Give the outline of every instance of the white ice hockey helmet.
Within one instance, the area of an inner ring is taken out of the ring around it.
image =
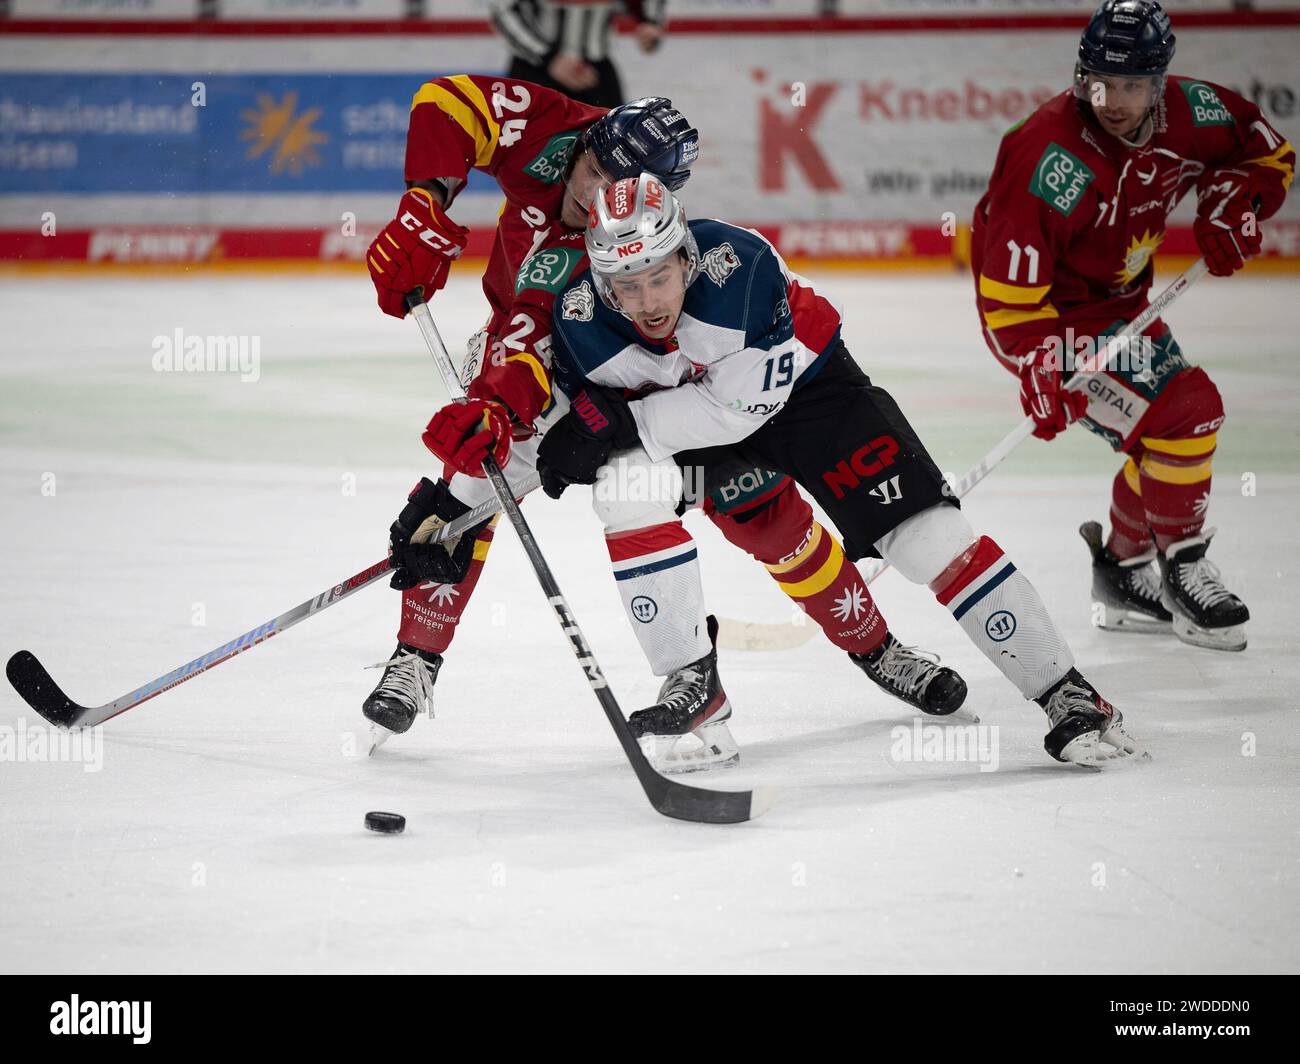
[[[685,282],[687,287],[699,276],[699,248],[688,227],[686,214],[679,201],[661,180],[647,172],[635,177],[618,180],[596,196],[590,209],[585,244],[597,290],[604,302],[615,310],[621,310],[611,287],[612,279],[644,272],[680,250],[685,251],[687,271]]]

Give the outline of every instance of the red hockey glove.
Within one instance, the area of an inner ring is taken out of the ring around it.
[[[471,399],[463,403],[452,403],[438,410],[421,437],[427,448],[453,471],[484,478],[483,463],[490,453],[502,467],[509,455],[511,436],[510,419],[505,408],[498,404],[477,399]]]
[[[1052,439],[1072,422],[1086,413],[1088,399],[1085,393],[1065,390],[1062,379],[1061,344],[1046,343],[1024,357],[1020,365],[1020,397],[1023,411],[1034,419],[1033,435],[1045,440]]]
[[[469,231],[448,218],[429,191],[414,187],[405,194],[399,204],[397,217],[384,228],[369,248],[367,260],[381,309],[387,314],[400,318],[406,315],[405,295],[417,287],[422,288],[426,299],[444,286],[452,260],[458,257],[466,246]]]
[[[1262,239],[1259,220],[1256,215],[1257,201],[1246,176],[1229,170],[1219,170],[1202,179],[1198,191],[1198,212],[1193,228],[1195,240],[1206,260],[1210,273],[1216,276],[1229,276],[1244,265],[1246,260],[1259,253]]]
[[[550,390],[539,378],[529,357],[519,357],[498,363],[490,356],[484,368],[467,389],[470,398],[502,403],[507,407],[524,431],[522,439],[531,434],[533,424],[550,399]]]

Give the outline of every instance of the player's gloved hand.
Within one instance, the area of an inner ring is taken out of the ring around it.
[[[445,484],[436,484],[423,477],[410,494],[406,505],[390,528],[389,553],[392,575],[389,586],[403,591],[423,582],[461,583],[467,576],[478,534],[487,522],[465,532],[451,545],[430,543],[430,538],[447,520],[438,513],[438,509],[446,510],[447,492]]]
[[[1210,273],[1216,276],[1229,276],[1244,265],[1247,259],[1259,253],[1263,240],[1257,215],[1257,201],[1247,176],[1219,169],[1201,180],[1198,191],[1198,212],[1193,227],[1194,238],[1207,263]]]
[[[544,436],[538,450],[537,466],[543,490],[553,499],[559,499],[569,484],[592,484],[613,451],[630,448],[640,441],[628,402],[610,391],[589,385],[574,397],[569,410]]]
[[[1072,422],[1086,413],[1088,402],[1086,393],[1065,390],[1062,375],[1061,353],[1062,347],[1059,343],[1042,345],[1022,359],[1019,370],[1021,403],[1025,413],[1034,419],[1033,435],[1044,440],[1052,439]]]
[[[462,403],[450,403],[438,411],[429,422],[421,438],[427,448],[451,470],[480,478],[484,477],[483,462],[491,454],[500,466],[504,466],[509,454],[512,434],[509,413],[501,404],[480,399],[470,399]]]
[[[492,356],[467,390],[469,398],[499,403],[507,407],[514,420],[514,438],[523,440],[532,434],[533,424],[550,399],[550,389],[539,377],[530,356],[516,356],[510,360],[497,363]],[[535,364],[540,370],[540,361]]]
[[[426,299],[445,285],[452,260],[459,256],[467,244],[468,230],[449,219],[429,190],[413,187],[401,199],[396,218],[383,229],[368,250],[367,261],[380,306],[385,313],[400,318],[408,312],[404,298],[409,291],[421,288]]]

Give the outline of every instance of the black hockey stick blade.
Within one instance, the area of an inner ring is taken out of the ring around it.
[[[763,814],[773,803],[775,792],[773,788],[759,788],[752,791],[717,791],[683,785],[660,776],[661,784],[647,787],[647,792],[654,809],[663,815],[676,819],[701,823],[730,824],[746,822]]]
[[[71,701],[55,682],[41,663],[30,651],[22,650],[12,656],[6,664],[6,675],[10,683],[27,704],[51,724],[67,728],[75,727],[90,711],[90,707],[81,706]]]

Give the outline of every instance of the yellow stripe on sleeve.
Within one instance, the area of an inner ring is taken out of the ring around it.
[[[995,330],[1032,321],[1059,318],[1059,313],[1053,305],[1049,304],[1034,310],[1014,310],[1006,309],[989,311],[984,314],[984,318],[988,326]]]
[[[544,368],[536,356],[529,352],[524,352],[509,356],[505,360],[506,362],[521,361],[531,370],[539,385],[548,398],[551,393],[551,388]]]
[[[997,281],[980,274],[978,289],[980,295],[1003,303],[1016,304],[1039,304],[1051,288],[1050,284],[1039,286],[1020,286]]]
[[[433,103],[453,120],[473,139],[475,146],[474,166],[484,166],[490,161],[496,146],[500,128],[484,114],[480,113],[441,85],[431,82],[421,86],[413,98],[412,110],[424,103]],[[475,87],[475,92],[481,101],[482,95]],[[457,78],[447,79],[458,83]]]

